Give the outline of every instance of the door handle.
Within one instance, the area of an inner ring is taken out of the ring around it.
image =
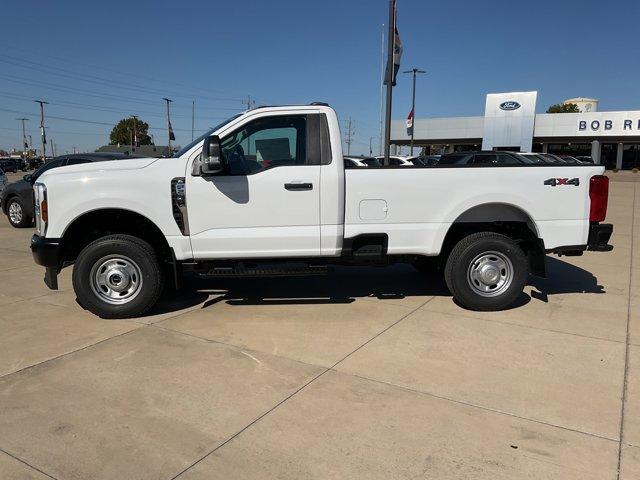
[[[286,190],[293,191],[311,190],[314,188],[313,187],[312,183],[287,183],[283,185]]]

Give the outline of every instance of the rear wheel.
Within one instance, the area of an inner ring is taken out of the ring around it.
[[[13,227],[18,228],[24,228],[30,226],[32,222],[30,217],[26,216],[22,202],[17,196],[8,200],[7,205],[7,216],[10,223]]]
[[[510,237],[490,232],[482,232],[467,236],[458,242],[448,257],[445,269],[445,280],[449,289],[458,303],[463,307],[475,310],[491,311],[504,309],[512,305],[521,294],[526,282],[529,271],[527,259],[520,247]]]
[[[101,238],[86,246],[80,253],[76,261],[73,272],[73,286],[79,302],[86,309],[103,318],[128,318],[142,315],[155,305],[161,294],[164,284],[164,277],[156,253],[148,243],[136,237],[125,235],[112,235]]]

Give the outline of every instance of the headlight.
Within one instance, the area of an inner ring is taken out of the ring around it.
[[[45,236],[47,228],[48,218],[47,190],[45,185],[41,183],[34,183],[35,209],[36,231],[37,235]]]

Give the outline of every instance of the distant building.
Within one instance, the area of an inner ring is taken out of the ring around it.
[[[171,156],[168,146],[142,145],[134,148],[130,145],[106,145],[98,148],[95,152],[114,152],[147,157],[167,157]]]
[[[510,92],[486,95],[484,116],[432,118],[414,118],[414,147],[429,153],[436,153],[481,150],[506,150],[526,152],[544,152],[553,154],[591,157],[595,162],[603,164],[608,168],[627,169],[640,168],[640,110],[614,111],[598,111],[598,100],[580,97],[566,100],[579,105],[580,113],[536,114],[537,92]],[[391,145],[409,146],[411,139],[407,131],[405,118],[391,121]]]
[[[597,99],[582,97],[577,97],[575,98],[568,99],[563,102],[563,104],[570,104],[568,103],[576,104],[578,108],[581,113],[594,112],[598,111],[598,105],[599,101]]]

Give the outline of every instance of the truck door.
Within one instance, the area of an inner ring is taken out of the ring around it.
[[[221,153],[227,167],[223,172],[209,176],[191,176],[187,178],[187,202],[189,227],[194,258],[248,258],[294,256],[318,256],[320,252],[320,137],[317,114],[276,115],[272,114],[248,121],[221,138]]]

